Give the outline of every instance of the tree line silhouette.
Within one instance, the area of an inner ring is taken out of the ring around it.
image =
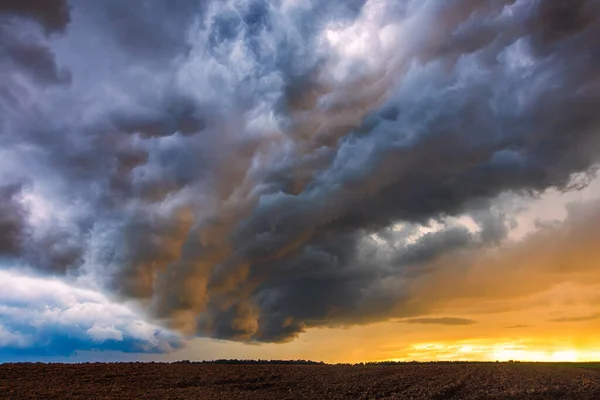
[[[335,363],[331,364],[320,361],[304,360],[300,359],[296,360],[281,360],[277,359],[273,360],[249,359],[219,359],[215,360],[207,360],[197,361],[183,360],[171,362],[171,364],[223,364],[238,365],[242,364],[257,365],[334,365],[357,366],[377,366],[406,365],[429,364],[443,365],[448,364],[470,364],[475,363],[484,364],[491,363],[494,361],[482,361],[478,362],[474,361],[377,361],[369,362],[347,363]],[[516,362],[511,360],[508,362]]]
[[[262,364],[289,365],[325,365],[326,363],[322,361],[302,360],[277,360],[243,359],[219,359],[215,360],[209,360],[197,361],[183,360],[172,362],[172,364]]]

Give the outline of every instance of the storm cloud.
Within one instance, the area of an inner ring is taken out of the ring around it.
[[[535,196],[552,187],[563,191],[582,189],[595,174],[600,149],[598,130],[600,2],[593,0],[558,2],[550,0],[364,1],[328,1],[260,0],[155,2],[74,0],[7,2],[0,9],[0,64],[4,65],[0,89],[0,252],[27,272],[69,279],[88,279],[118,299],[136,301],[152,319],[185,334],[252,342],[286,342],[310,327],[362,324],[394,318],[431,323],[431,305],[411,298],[413,280],[430,273],[437,260],[459,253],[492,248],[503,243],[514,225],[520,198]]]
[[[12,254],[19,254],[22,242],[26,233],[26,211],[19,201],[18,197],[22,188],[20,184],[6,184],[0,188],[0,256],[4,256]]]

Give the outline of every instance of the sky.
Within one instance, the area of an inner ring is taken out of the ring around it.
[[[343,362],[387,360],[499,360],[574,361],[600,360],[600,210],[600,134],[600,47],[600,1],[596,0],[212,0],[5,0],[0,3],[0,361],[45,361],[200,360],[222,358],[303,359]]]

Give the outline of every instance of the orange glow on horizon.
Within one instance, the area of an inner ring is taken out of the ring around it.
[[[518,342],[506,342],[494,344],[477,343],[471,344],[462,341],[455,343],[423,343],[412,345],[403,356],[387,359],[393,361],[497,361],[503,362],[510,361],[535,362],[587,362],[600,361],[600,348],[580,349],[563,346],[558,346],[554,349],[539,348]],[[386,361],[382,359],[377,361]]]

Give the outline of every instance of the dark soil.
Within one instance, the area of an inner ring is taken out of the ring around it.
[[[505,363],[439,365],[431,364],[379,366],[313,365],[224,365],[202,364],[120,363],[112,364],[91,363],[84,364],[0,364],[0,399],[245,399],[502,399],[600,399],[600,370],[548,364]]]

